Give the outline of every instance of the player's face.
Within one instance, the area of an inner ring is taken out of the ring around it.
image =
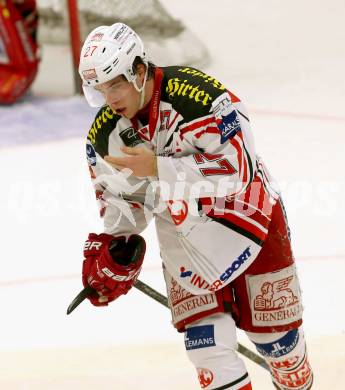
[[[140,94],[136,90],[133,85],[133,83],[129,83],[123,76],[119,76],[96,87],[96,89],[102,93],[107,103],[111,108],[115,112],[120,115],[130,119],[134,117],[139,110],[140,98]]]

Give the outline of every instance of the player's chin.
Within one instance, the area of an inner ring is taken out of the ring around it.
[[[119,108],[121,109],[117,109],[116,112],[119,115],[126,118],[131,119],[131,115],[130,117],[129,112],[127,108]]]
[[[128,119],[133,119],[135,117],[136,113],[132,111],[126,109],[122,114],[119,114]]]

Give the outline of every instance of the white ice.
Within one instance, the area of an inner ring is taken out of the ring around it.
[[[65,314],[67,305],[81,288],[80,275],[83,242],[89,232],[102,230],[85,160],[84,139],[94,114],[81,97],[71,97],[73,88],[68,47],[43,47],[41,71],[33,87],[32,95],[12,107],[0,107],[0,132],[2,179],[0,195],[1,220],[0,295],[1,308],[0,337],[0,389],[135,389],[198,389],[193,368],[184,355],[183,337],[172,329],[169,311],[134,289],[106,309],[97,309],[84,302],[70,317]],[[258,151],[281,186],[292,233],[293,244],[304,296],[304,321],[311,361],[316,373],[315,390],[341,390],[345,388],[345,375],[342,369],[345,363],[345,307],[345,208],[344,204],[345,182],[345,76],[344,28],[345,4],[343,0],[334,0],[327,4],[321,0],[279,2],[274,0],[262,2],[225,0],[175,1],[164,0],[163,4],[201,38],[210,51],[213,61],[204,70],[218,78],[245,102],[249,111]],[[164,288],[154,227],[150,226],[145,233],[149,248],[141,279],[164,293]],[[271,389],[268,376],[254,365],[247,362],[255,390]],[[240,332],[240,341],[249,346]]]

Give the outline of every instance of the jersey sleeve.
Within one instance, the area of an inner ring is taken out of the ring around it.
[[[246,111],[242,103],[238,98],[227,91],[222,94],[214,101],[208,114],[183,124],[179,128],[179,136],[181,157],[157,157],[158,174],[160,182],[171,183],[165,188],[170,188],[170,191],[162,191],[162,200],[181,199],[181,191],[176,191],[171,184],[184,181],[185,185],[183,197],[197,198],[214,196],[219,197],[236,195],[242,193],[249,185],[253,179],[255,167],[255,148]],[[186,155],[192,149],[194,153]]]
[[[139,234],[146,228],[152,216],[145,210],[143,206],[145,198],[146,181],[131,177],[129,172],[120,172],[110,166],[95,150],[91,143],[87,142],[86,149],[88,165],[91,178],[99,208],[100,216],[103,220],[105,233],[114,235]]]

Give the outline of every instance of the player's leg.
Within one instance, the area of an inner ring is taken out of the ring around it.
[[[211,390],[229,389],[234,390],[252,390],[250,379],[244,364],[237,354],[237,346],[236,325],[229,311],[233,300],[230,288],[218,290],[216,294],[207,291],[200,295],[194,295],[183,288],[171,275],[165,267],[163,267],[169,304],[172,316],[172,321],[177,330],[185,333],[185,344],[187,355],[197,370],[201,388]]]
[[[237,326],[248,333],[249,337],[256,345],[259,351],[269,364],[273,382],[278,389],[285,389],[306,390],[311,388],[313,375],[307,358],[306,345],[302,328],[302,312],[301,291],[290,243],[289,231],[282,203],[278,202],[275,207],[267,238],[258,256],[250,267],[232,283],[237,308],[235,318]]]
[[[304,335],[302,326],[285,332],[273,333],[258,333],[246,332],[249,338],[255,345],[259,353],[264,357],[268,364],[271,372],[273,382],[276,388],[282,390],[287,390],[291,389],[298,390],[306,390],[311,389],[313,381],[313,374],[308,359]]]
[[[219,390],[223,389],[240,390],[251,390],[252,388],[249,376],[243,361],[239,357],[236,351],[237,345],[236,326],[234,321],[228,313],[219,313],[204,318],[186,326],[185,335],[185,345],[188,357],[196,368],[201,388],[209,390]]]

